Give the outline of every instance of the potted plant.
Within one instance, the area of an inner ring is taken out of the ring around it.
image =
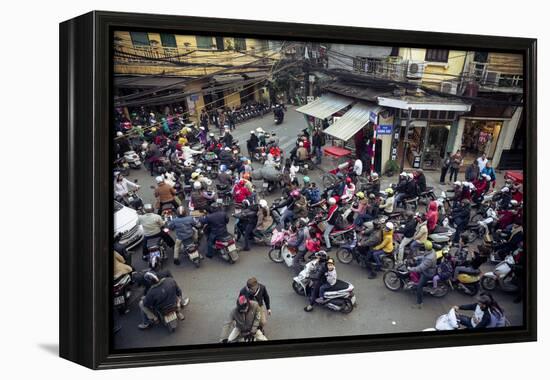
[[[391,159],[386,162],[385,173],[388,177],[390,177],[394,175],[395,173],[399,171],[399,165],[396,160],[391,160]]]

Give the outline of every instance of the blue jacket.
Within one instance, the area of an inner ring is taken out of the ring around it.
[[[229,218],[224,211],[217,211],[217,212],[209,214],[203,217],[199,220],[201,224],[207,224],[210,229],[210,233],[215,237],[220,237],[228,235],[227,227],[226,227],[229,222]]]
[[[192,238],[194,233],[193,227],[196,223],[194,218],[190,216],[180,217],[176,218],[169,222],[168,228],[176,232],[177,239],[184,241]]]
[[[487,168],[486,166],[480,173],[481,175],[486,174],[490,176],[492,181],[495,181],[496,179],[496,174],[494,169],[493,167]]]

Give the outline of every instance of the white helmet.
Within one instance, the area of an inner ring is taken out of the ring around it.
[[[202,185],[200,181],[195,181],[193,184],[193,188],[196,190],[198,190],[202,188]]]
[[[486,174],[483,174],[483,177],[488,180],[490,180],[491,179],[490,175]]]
[[[413,179],[414,177],[412,173],[409,173],[407,174],[408,178]]]
[[[159,184],[161,183],[165,181],[164,180],[163,176],[157,176],[155,179],[158,185]]]
[[[516,206],[519,204],[517,200],[514,199],[510,201],[510,204],[515,207]]]
[[[299,146],[302,147],[304,146],[303,142],[299,142]]]
[[[256,130],[256,132],[263,133],[264,132],[262,128],[260,127],[259,126]]]
[[[252,130],[251,129],[250,134],[254,134],[256,133]]]
[[[456,186],[460,186],[466,183],[467,182],[462,183],[459,181],[455,181],[454,184]]]
[[[379,177],[378,173],[374,172],[371,174],[372,179],[373,178],[378,178]]]
[[[190,160],[185,160],[183,164],[184,164],[185,167],[189,167],[193,164],[192,163]]]
[[[394,229],[394,224],[391,222],[387,222],[385,226],[386,226],[387,229],[392,230]]]
[[[404,177],[408,176],[406,172],[402,172],[400,175],[400,177]]]
[[[225,147],[224,150],[227,151],[231,151],[231,148],[227,147]]]
[[[331,205],[335,205],[336,203],[336,199],[332,197],[331,196],[328,200],[328,204]]]
[[[212,180],[208,179],[210,178],[205,178],[204,182],[205,182],[207,186],[211,186],[212,184]]]
[[[119,131],[116,133],[117,138],[118,137],[122,137],[123,135],[123,133]]]
[[[506,186],[502,188],[501,191],[502,192],[508,192],[511,190]]]
[[[260,207],[265,208],[269,205],[268,204],[266,200],[265,199],[261,199],[259,202]]]

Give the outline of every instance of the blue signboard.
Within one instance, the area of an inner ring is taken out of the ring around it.
[[[391,135],[392,133],[392,125],[379,125],[377,129],[377,134],[380,135]]]

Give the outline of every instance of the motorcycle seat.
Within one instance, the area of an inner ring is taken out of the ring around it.
[[[458,272],[461,273],[473,275],[478,275],[482,272],[478,269],[468,268],[467,269],[463,269]]]
[[[158,247],[160,244],[160,237],[155,237],[157,238],[152,238],[147,240],[147,248],[152,248],[156,246]]]
[[[337,282],[333,286],[328,289],[327,288],[327,292],[334,291],[339,291],[344,290],[348,288],[350,284],[346,282],[341,280],[337,280]]]
[[[432,191],[433,193],[433,188],[429,187],[428,186],[425,191],[420,193],[420,196],[425,196],[431,193]]]
[[[215,240],[217,240],[221,242],[227,242],[233,239],[233,237],[229,234],[227,235],[226,235]]]
[[[435,243],[433,243],[433,249],[436,250],[441,250],[443,247],[443,245]]]

